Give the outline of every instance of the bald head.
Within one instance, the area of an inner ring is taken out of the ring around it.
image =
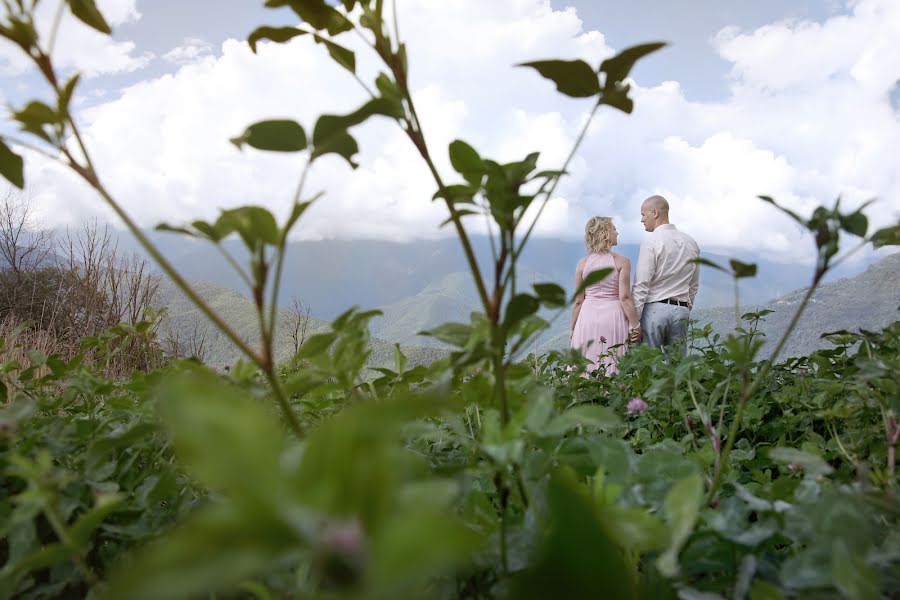
[[[659,195],[653,195],[644,200],[641,206],[641,221],[644,225],[646,231],[651,232],[655,230],[657,226],[669,223],[669,205],[666,199]]]

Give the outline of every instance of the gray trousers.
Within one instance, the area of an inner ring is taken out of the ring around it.
[[[690,310],[686,307],[656,302],[644,304],[641,317],[641,329],[644,343],[652,347],[663,349],[667,346],[680,345],[680,352],[685,352],[687,347],[686,340]]]

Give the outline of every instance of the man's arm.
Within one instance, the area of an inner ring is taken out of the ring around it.
[[[645,240],[641,245],[637,264],[635,270],[635,277],[632,295],[637,316],[639,320],[642,313],[643,306],[646,302],[650,289],[650,283],[655,273],[656,263],[655,248]]]

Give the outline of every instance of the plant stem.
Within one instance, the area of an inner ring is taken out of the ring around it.
[[[64,522],[51,504],[52,500],[43,507],[44,513],[54,532],[58,538],[65,546],[73,551],[73,560],[78,568],[82,573],[88,585],[92,587],[98,583],[99,579],[86,562],[82,554],[78,553],[69,534]]]
[[[274,393],[276,399],[291,429],[298,438],[302,437],[304,433],[303,427],[292,408],[286,393],[283,387],[281,380],[275,371],[274,366],[265,372],[265,373]]]
[[[737,412],[730,428],[727,441],[722,453],[719,466],[716,470],[713,482],[710,488],[707,499],[708,503],[712,501],[721,483],[722,477],[727,469],[727,459],[734,444],[741,422],[745,406],[749,398],[753,396],[767,376],[797,324],[824,274],[821,270],[816,272],[812,284],[807,291],[786,330],[780,339],[771,357],[766,361],[748,386],[747,382],[748,372],[743,373],[742,385]]]

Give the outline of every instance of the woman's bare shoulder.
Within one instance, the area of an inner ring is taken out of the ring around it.
[[[626,256],[615,252],[611,252],[613,258],[617,265],[624,266],[630,266],[630,259]]]

